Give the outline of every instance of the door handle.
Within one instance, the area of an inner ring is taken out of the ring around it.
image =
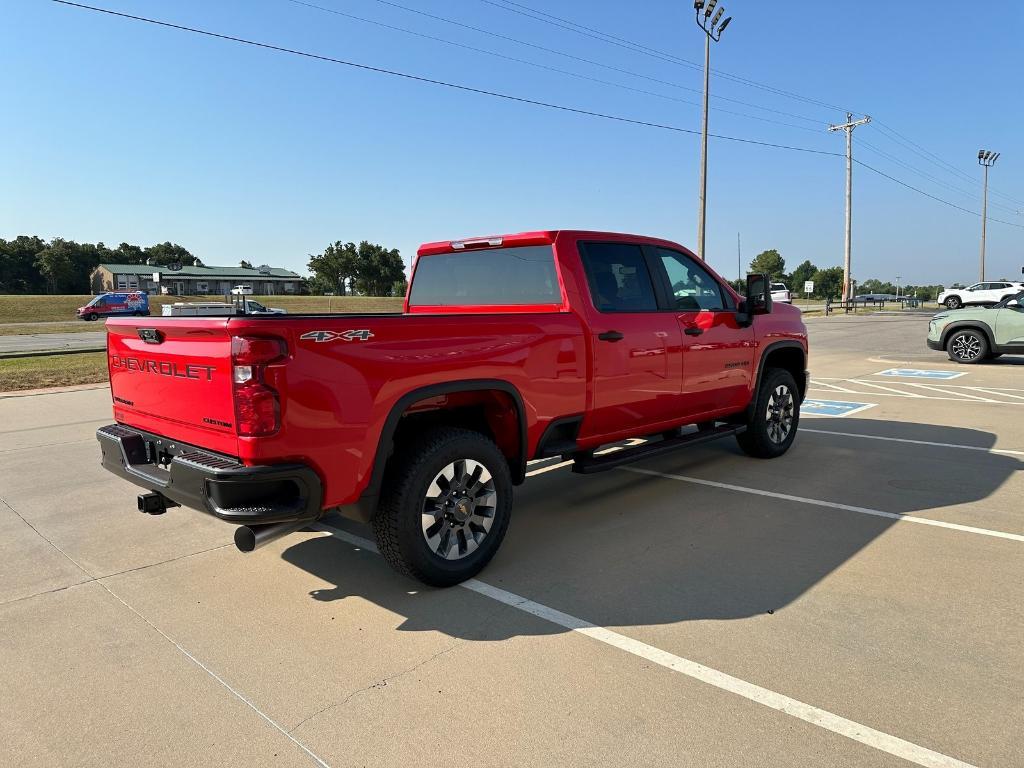
[[[616,342],[622,340],[625,336],[620,332],[616,331],[607,331],[599,334],[598,339],[603,341]]]
[[[689,336],[699,336],[704,332],[702,328],[694,326],[692,327],[688,327],[684,329],[684,333]]]

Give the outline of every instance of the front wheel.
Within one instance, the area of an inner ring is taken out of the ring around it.
[[[98,315],[95,313],[89,313],[84,317],[88,321],[95,321],[98,319]]]
[[[790,448],[797,432],[799,420],[799,394],[794,377],[789,371],[775,368],[765,372],[755,398],[751,415],[747,422],[747,430],[736,436],[739,446],[748,455],[759,458],[774,458],[782,455]]]
[[[944,303],[947,309],[951,310],[955,310],[961,307],[962,303],[961,299],[957,296],[951,296],[946,299]]]
[[[987,341],[983,333],[974,329],[966,329],[958,331],[951,335],[947,343],[947,352],[950,359],[956,363],[971,364],[977,363],[985,359],[989,351]]]
[[[430,431],[394,457],[389,466],[380,505],[372,522],[381,554],[396,571],[433,586],[451,586],[474,576],[487,565],[499,547],[509,524],[512,502],[512,480],[507,460],[493,441],[480,433],[464,429],[446,427]]]

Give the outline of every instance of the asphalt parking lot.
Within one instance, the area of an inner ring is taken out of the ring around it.
[[[1024,357],[960,367],[924,347],[926,317],[862,316],[810,319],[813,409],[847,416],[808,416],[792,450],[778,461],[753,461],[726,440],[595,476],[575,476],[556,460],[531,464],[507,539],[480,579],[449,590],[427,589],[388,570],[360,526],[336,518],[244,557],[231,546],[231,527],[181,508],[155,518],[134,512],[136,489],[100,469],[94,430],[111,419],[107,389],[0,397],[0,762],[21,766],[201,765],[390,766],[397,765],[1024,766],[1021,724],[1024,720],[1024,434]]]

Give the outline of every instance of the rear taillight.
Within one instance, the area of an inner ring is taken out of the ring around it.
[[[232,368],[236,424],[238,435],[258,437],[271,435],[280,428],[280,403],[278,392],[265,382],[266,366],[281,362],[287,357],[287,346],[285,340],[274,337],[259,337],[237,336],[232,338]]]

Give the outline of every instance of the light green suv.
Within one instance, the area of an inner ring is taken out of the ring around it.
[[[970,364],[999,357],[1003,354],[1024,354],[1024,291],[989,307],[982,307],[943,312],[936,315],[930,320],[927,343],[931,349],[946,351],[950,359],[956,362]]]

